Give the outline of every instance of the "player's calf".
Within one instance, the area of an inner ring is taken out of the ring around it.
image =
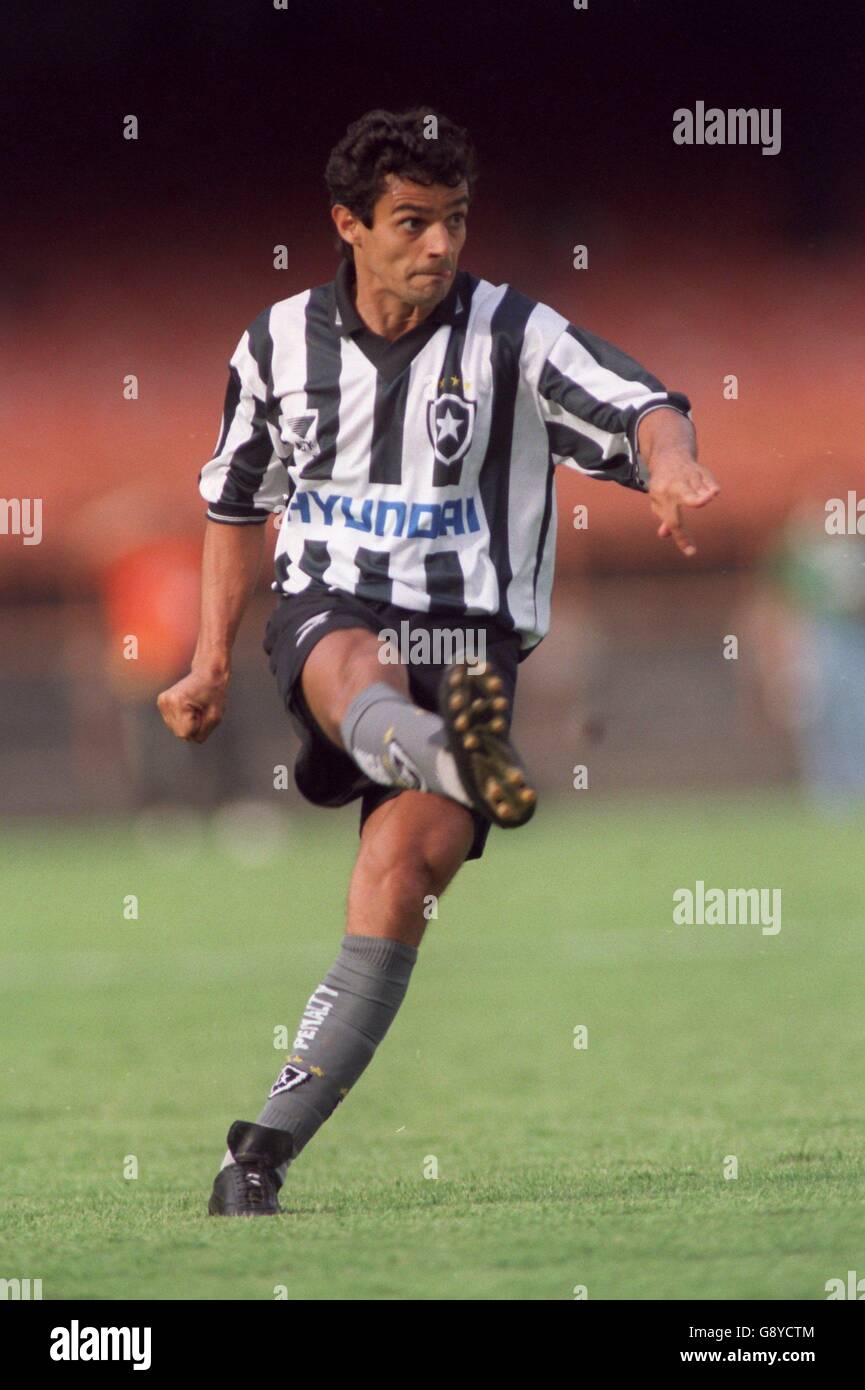
[[[431,899],[439,899],[466,858],[474,837],[474,824],[469,811],[450,799],[409,792],[382,802],[367,819],[349,888],[347,930],[353,934],[390,937],[416,947],[421,943],[428,920],[427,910]]]

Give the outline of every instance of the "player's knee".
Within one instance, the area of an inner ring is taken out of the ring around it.
[[[471,843],[471,837],[457,819],[448,824],[422,830],[416,826],[412,835],[403,835],[397,827],[389,825],[386,832],[369,840],[362,855],[362,874],[366,884],[371,885],[383,910],[392,913],[410,913],[430,898],[441,895],[465,858]]]
[[[346,712],[352,701],[369,685],[382,681],[393,685],[403,693],[407,693],[407,678],[403,667],[379,663],[378,656],[381,649],[375,634],[365,629],[351,628],[327,634],[315,647],[304,664],[300,684],[308,705],[321,726],[332,741],[341,746],[341,726]]]
[[[465,860],[471,846],[474,834],[473,824],[467,815],[461,815],[459,820],[452,823],[444,834],[440,832],[433,836],[423,845],[423,864],[425,877],[432,891],[437,895],[443,892]]]
[[[456,814],[452,816],[444,815],[435,823],[415,833],[410,840],[393,845],[388,867],[391,872],[396,889],[415,899],[441,895],[466,857],[471,844],[470,822],[455,807]]]
[[[424,910],[431,899],[437,898],[444,890],[450,876],[435,859],[431,860],[416,852],[413,856],[397,856],[384,866],[378,880],[378,886],[383,910],[394,917],[409,918]]]
[[[374,633],[365,630],[353,629],[345,634],[350,640],[343,647],[339,667],[339,687],[344,699],[352,699],[368,686],[384,681],[404,693],[408,690],[407,676],[404,667],[390,663],[383,663],[379,658],[383,649]]]

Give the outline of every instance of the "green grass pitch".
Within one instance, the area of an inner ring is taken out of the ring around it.
[[[288,825],[282,857],[258,867],[234,863],[209,839],[187,855],[180,836],[157,854],[125,827],[6,832],[2,853],[2,1143],[0,1228],[1,1276],[42,1279],[44,1298],[273,1299],[282,1288],[290,1299],[572,1299],[578,1285],[593,1299],[825,1299],[825,1281],[865,1267],[863,1123],[865,822],[822,822],[787,799],[593,801],[579,793],[564,807],[548,802],[520,833],[492,832],[486,857],[461,871],[430,926],[404,1007],[367,1074],[290,1171],[278,1220],[214,1221],[204,1211],[230,1120],[255,1117],[285,1054],[273,1046],[274,1027],[293,1024],[335,954],[356,838],[356,811],[302,815]],[[782,931],[766,937],[757,926],[673,926],[672,893],[701,879],[712,886],[781,888]],[[139,920],[123,920],[123,899],[139,896]],[[726,1158],[736,1156],[739,1177],[724,1178]],[[588,1047],[573,1047],[577,1026],[588,1029]],[[123,1176],[128,1155],[138,1160],[138,1178]]]

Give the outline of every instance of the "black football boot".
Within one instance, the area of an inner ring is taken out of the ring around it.
[[[208,1214],[227,1216],[262,1216],[278,1214],[281,1210],[277,1196],[283,1181],[276,1170],[294,1156],[293,1137],[287,1132],[250,1122],[235,1121],[228,1132],[227,1146],[235,1162],[222,1169],[216,1177],[208,1206]]]
[[[492,823],[504,828],[524,826],[536,810],[537,794],[529,785],[522,761],[509,739],[511,712],[503,681],[489,661],[475,665],[459,663],[449,668],[443,677],[439,689],[439,710],[445,725],[449,749],[455,760],[461,781],[476,810]]]

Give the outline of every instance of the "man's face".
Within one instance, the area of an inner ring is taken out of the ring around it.
[[[452,284],[465,238],[468,190],[465,180],[455,187],[435,184],[428,187],[390,173],[386,178],[385,190],[374,205],[372,228],[350,216],[341,226],[339,216],[335,219],[342,235],[347,235],[353,246],[356,266],[363,269],[379,284],[402,302],[431,309],[446,296]]]

